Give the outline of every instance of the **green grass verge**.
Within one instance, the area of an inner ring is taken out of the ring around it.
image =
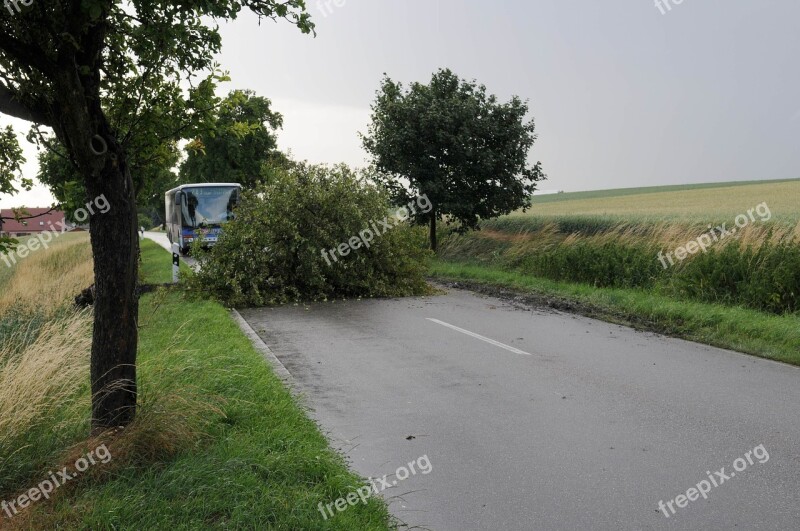
[[[164,284],[172,282],[172,254],[161,247],[151,240],[142,238],[140,247],[141,249],[142,262],[139,268],[141,281],[150,284]],[[180,267],[180,276],[190,275],[193,271],[181,260]]]
[[[430,274],[434,279],[468,281],[483,285],[507,288],[517,291],[560,300],[569,303],[580,313],[610,321],[639,327],[674,336],[796,365],[800,365],[800,315],[777,316],[743,308],[702,303],[681,301],[642,290],[626,289],[595,288],[587,285],[553,281],[502,270],[495,267],[456,262],[437,261],[431,264]]]
[[[160,530],[221,529],[385,530],[391,527],[388,509],[381,499],[370,499],[367,504],[359,503],[325,521],[317,507],[319,503],[328,504],[364,485],[364,481],[349,471],[342,457],[330,449],[327,441],[223,307],[215,302],[190,300],[180,290],[163,290],[141,297],[140,312],[139,382],[142,402],[152,411],[166,395],[205,397],[219,405],[224,414],[212,414],[204,428],[207,435],[165,462],[121,465],[110,480],[89,480],[61,495],[50,505],[36,507],[31,519],[39,528]],[[143,280],[152,284],[169,281],[170,255],[151,241],[142,242]],[[161,413],[169,420],[170,410]]]

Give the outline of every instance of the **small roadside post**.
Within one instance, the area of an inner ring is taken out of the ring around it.
[[[177,284],[179,281],[179,275],[180,253],[179,243],[172,243],[173,263],[173,284]]]

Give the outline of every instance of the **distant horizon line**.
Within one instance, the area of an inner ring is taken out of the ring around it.
[[[678,187],[682,188],[689,187],[693,187],[733,185],[741,185],[769,183],[786,182],[800,180],[800,176],[793,178],[766,179],[748,180],[720,181],[711,181],[696,183],[668,184],[655,184],[647,186],[632,186],[612,188],[589,189],[573,190],[552,189],[548,190],[536,190],[533,196],[550,195],[562,193],[568,193],[572,194],[577,193],[603,192],[657,188]]]
[[[693,187],[697,188],[702,187],[723,187],[726,185],[754,185],[766,183],[774,183],[796,181],[800,180],[800,176],[793,178],[768,179],[754,180],[724,181],[711,181],[699,183],[669,184],[655,184],[647,186],[622,187],[602,189],[566,190],[557,189],[541,190],[536,190],[532,196],[540,196],[555,195],[563,193],[569,194],[605,192],[635,190],[643,190],[655,188],[680,188]],[[22,208],[29,209],[34,209],[49,208],[52,206],[40,207],[24,206],[11,206],[1,208],[5,210],[18,209]]]

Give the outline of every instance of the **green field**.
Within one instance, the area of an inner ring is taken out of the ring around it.
[[[728,221],[761,203],[767,203],[773,215],[773,220],[796,225],[800,216],[800,178],[794,180],[737,182],[643,188],[634,188],[534,196],[533,206],[526,214],[518,213],[512,215],[539,216],[602,216],[633,221],[661,220],[674,221],[705,221],[709,223]]]

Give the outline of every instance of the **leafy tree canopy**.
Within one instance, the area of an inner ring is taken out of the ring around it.
[[[385,76],[373,107],[372,121],[367,134],[362,136],[364,147],[373,157],[376,168],[385,174],[385,180],[399,203],[405,203],[415,194],[425,194],[435,207],[429,214],[417,214],[415,222],[430,224],[431,248],[436,249],[436,220],[442,216],[462,231],[478,228],[480,220],[492,218],[529,207],[536,182],[545,178],[540,164],[528,165],[528,154],[536,139],[534,121],[525,121],[529,106],[516,96],[506,103],[500,103],[496,96],[487,94],[486,86],[462,80],[446,68],[434,74],[429,84],[413,83],[407,91],[398,83]]]
[[[17,138],[11,126],[7,126],[4,130],[0,130],[0,194],[13,194],[18,191],[15,185],[15,181],[20,180],[20,186],[24,189],[30,189],[33,183],[28,179],[22,178],[21,167],[26,162]],[[0,253],[3,253],[15,246],[18,240],[0,235]],[[18,211],[14,217],[18,218],[23,217],[26,212],[22,211]],[[0,226],[4,220],[0,217]]]
[[[181,167],[180,178],[182,183],[207,182],[233,182],[242,184],[247,188],[253,188],[261,179],[263,166],[284,158],[277,150],[277,140],[274,132],[282,126],[283,118],[279,113],[272,111],[270,100],[257,96],[250,90],[238,90],[230,93],[219,107],[213,121],[213,125],[200,136],[188,144],[187,149],[188,155]]]

